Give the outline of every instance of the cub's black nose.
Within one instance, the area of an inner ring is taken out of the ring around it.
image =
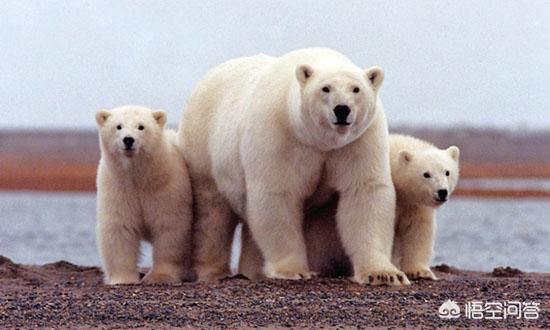
[[[135,141],[133,137],[130,137],[128,136],[123,138],[123,142],[126,147],[127,148],[128,148],[132,147]]]
[[[336,124],[339,125],[348,125],[350,124],[346,121],[351,111],[351,109],[346,105],[337,105],[333,110],[337,120]]]
[[[448,190],[444,189],[441,189],[437,191],[439,199],[442,201],[445,201],[448,195]]]

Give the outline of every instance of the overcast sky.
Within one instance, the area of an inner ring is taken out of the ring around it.
[[[93,128],[95,110],[131,103],[166,109],[172,124],[177,124],[187,98],[193,87],[209,68],[230,58],[261,53],[279,55],[295,49],[313,46],[331,47],[345,54],[361,67],[380,65],[386,70],[382,98],[390,124],[444,126],[460,124],[540,128],[550,128],[550,1],[208,1],[18,1],[2,0],[0,7],[0,128]]]

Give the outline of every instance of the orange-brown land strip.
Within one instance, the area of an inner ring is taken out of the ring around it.
[[[0,189],[5,190],[67,191],[95,191],[95,180],[97,163],[45,159],[41,157],[21,159],[11,159],[4,157],[0,157]],[[550,179],[550,164],[481,164],[461,163],[461,178],[483,179],[496,178],[533,178]],[[546,198],[550,197],[550,191],[506,189],[458,189],[455,194],[461,196],[492,197],[535,197]]]

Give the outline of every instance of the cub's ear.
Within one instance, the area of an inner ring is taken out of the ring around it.
[[[167,116],[165,112],[161,110],[157,110],[159,111],[155,111],[152,113],[153,117],[159,126],[163,127],[165,124],[167,120]]]
[[[460,153],[460,151],[458,147],[456,146],[452,146],[447,149],[446,150],[449,155],[450,155],[453,160],[458,161]]]
[[[102,127],[108,118],[112,114],[107,110],[99,110],[96,114],[96,121],[100,128],[101,127]]]
[[[373,67],[367,69],[366,72],[366,78],[367,80],[371,85],[375,91],[378,91],[384,79],[384,72],[381,68],[377,66],[373,66]]]
[[[313,70],[311,66],[304,64],[302,65],[297,66],[296,71],[296,77],[298,81],[302,87],[306,84],[307,80],[313,75]]]
[[[398,155],[399,161],[399,162],[403,164],[407,164],[410,163],[413,158],[413,154],[406,150],[401,150]]]

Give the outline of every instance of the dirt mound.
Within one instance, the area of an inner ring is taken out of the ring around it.
[[[12,260],[4,256],[1,256],[0,254],[0,266],[3,266],[5,264],[14,264]]]
[[[97,267],[93,267],[83,266],[76,265],[64,260],[63,260],[43,265],[42,267],[46,269],[63,271],[68,272],[80,272],[94,270],[100,271]]]
[[[33,270],[29,267],[20,265],[15,263],[8,258],[0,255],[0,278],[4,280],[10,280],[16,282],[23,282],[29,284],[38,284],[43,283],[48,280],[48,276],[42,272]]]
[[[515,268],[509,267],[497,267],[496,269],[495,267],[491,274],[496,277],[516,277],[520,276],[525,273],[520,270]]]
[[[6,257],[2,256],[0,256],[0,277],[3,278],[15,279],[20,277],[20,271],[21,267],[16,264],[10,259]]]
[[[42,266],[24,265],[17,264],[8,258],[0,255],[0,279],[17,283],[22,283],[35,285],[42,284],[51,284],[90,283],[95,283],[101,280],[101,271],[96,267],[78,266],[66,261],[60,261],[48,264]]]
[[[441,264],[434,267],[432,268],[435,270],[443,273],[452,274],[458,275],[463,273],[458,269],[454,267],[450,266],[446,264]]]

